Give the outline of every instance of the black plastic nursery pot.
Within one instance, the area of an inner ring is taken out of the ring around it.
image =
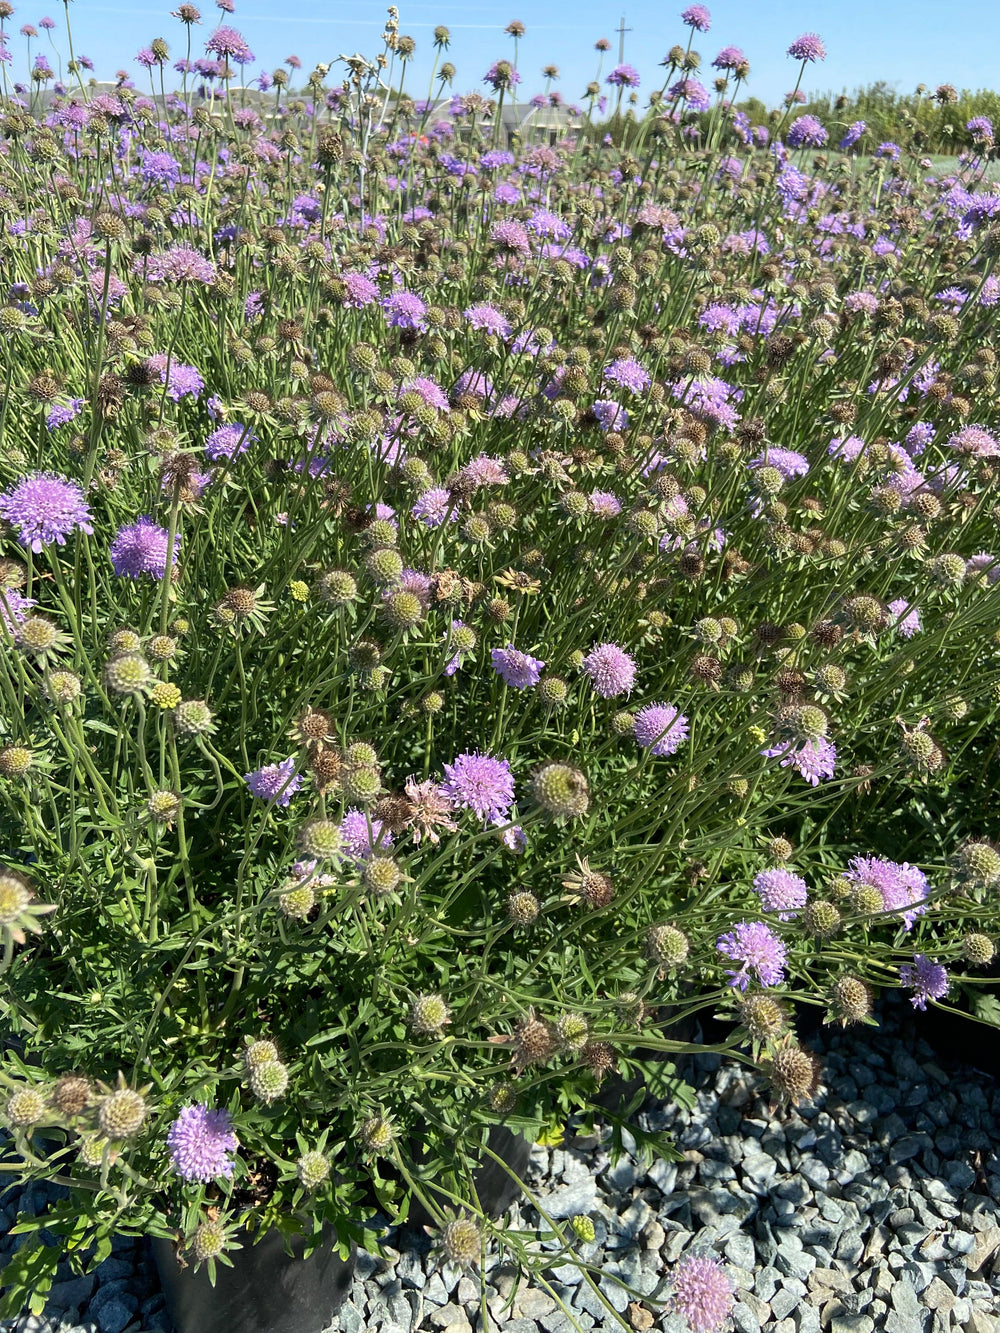
[[[153,1254],[175,1333],[322,1333],[339,1310],[351,1286],[356,1257],[354,1245],[347,1260],[340,1258],[332,1236],[306,1259],[300,1257],[305,1244],[297,1237],[292,1238],[293,1255],[287,1254],[282,1234],[272,1229],[255,1246],[250,1236],[239,1237],[244,1248],[230,1252],[234,1267],[217,1264],[215,1286],[211,1286],[206,1268],[180,1267],[170,1240],[152,1238]]]

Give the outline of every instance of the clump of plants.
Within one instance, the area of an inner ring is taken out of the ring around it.
[[[4,952],[2,1106],[13,1178],[55,1180],[68,1197],[34,1222],[75,1253],[118,1232],[172,1237],[187,1262],[211,1268],[267,1229],[376,1244],[368,1219],[428,1207],[449,1260],[475,1262],[486,1222],[472,1175],[493,1125],[537,1136],[599,1113],[594,1096],[618,1075],[670,1081],[681,1019],[721,1013],[732,1027],[722,1050],[757,1067],[775,1108],[812,1097],[823,1073],[794,1032],[797,1006],[820,1006],[828,1022],[867,1023],[880,990],[905,987],[916,1006],[961,1003],[994,1027],[1000,1012],[988,978],[998,924],[997,732],[1000,686],[995,198],[978,186],[992,143],[941,182],[904,154],[861,166],[787,114],[761,135],[726,105],[746,63],[725,47],[710,94],[681,46],[645,130],[625,153],[583,135],[507,148],[494,115],[517,65],[499,61],[479,92],[433,106],[391,91],[386,69],[408,49],[391,12],[384,60],[314,70],[307,100],[291,99],[284,70],[241,91],[231,77],[251,53],[235,28],[217,26],[175,95],[67,88],[42,106],[42,76],[3,104],[0,462],[0,918]],[[8,1309],[43,1298],[60,1250],[30,1239],[7,1268]],[[824,53],[809,33],[789,47],[801,73]],[[607,78],[619,97],[636,72],[620,65]],[[697,5],[684,14],[692,36],[709,25]]]

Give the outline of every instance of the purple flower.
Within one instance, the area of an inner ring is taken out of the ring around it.
[[[856,884],[865,884],[876,888],[882,896],[883,910],[890,912],[900,912],[906,929],[911,929],[917,916],[923,914],[929,890],[927,878],[918,868],[907,863],[896,863],[880,857],[856,857],[851,860],[849,869],[845,873],[845,878]]]
[[[1000,443],[994,434],[981,425],[969,424],[950,436],[947,442],[948,447],[954,449],[964,455],[977,458],[993,458],[1000,455]]]
[[[762,871],[756,875],[753,882],[754,889],[760,896],[763,909],[769,912],[779,912],[779,920],[789,920],[796,914],[788,909],[803,907],[807,901],[808,891],[806,882],[799,876],[783,868],[775,868]]]
[[[616,359],[603,369],[603,382],[623,387],[634,393],[639,393],[645,390],[651,384],[651,377],[641,364],[632,357]]]
[[[583,660],[583,670],[589,677],[596,691],[602,698],[607,699],[630,693],[636,680],[637,665],[633,658],[615,643],[596,645]]]
[[[110,547],[110,557],[116,576],[138,578],[144,573],[161,580],[166,572],[169,541],[169,531],[155,524],[147,516],[142,516],[133,524],[120,528]],[[177,549],[180,543],[179,534],[175,534],[173,551],[172,566],[177,564]]]
[[[493,305],[486,303],[482,303],[471,306],[464,311],[464,316],[471,328],[493,334],[501,338],[509,338],[511,331],[510,324],[501,312]]]
[[[913,964],[903,964],[900,968],[900,979],[902,985],[915,991],[910,1003],[915,1008],[925,1012],[927,1000],[939,1000],[947,994],[949,987],[949,980],[946,968],[921,954],[915,954]]]
[[[0,515],[17,530],[19,541],[36,553],[41,552],[44,546],[53,543],[64,546],[67,536],[78,529],[89,534],[93,531],[90,521],[91,515],[81,487],[76,482],[52,473],[37,472],[24,477],[9,491],[0,496]]]
[[[45,422],[47,429],[51,431],[73,421],[79,414],[85,403],[85,398],[73,398],[67,403],[54,405],[46,416]]]
[[[204,379],[195,367],[188,366],[171,359],[168,374],[166,353],[159,353],[147,359],[147,366],[159,375],[161,385],[167,385],[167,397],[177,403],[186,395],[197,399],[204,388]]]
[[[250,434],[246,426],[239,422],[231,422],[220,426],[207,437],[205,445],[205,453],[210,459],[231,458],[245,452],[257,437]]]
[[[693,1333],[713,1333],[728,1319],[733,1306],[734,1298],[729,1281],[720,1263],[713,1255],[691,1255],[684,1257],[677,1265],[672,1276],[670,1290],[671,1311],[683,1317]]]
[[[162,254],[150,256],[145,262],[148,277],[153,280],[174,283],[198,282],[208,285],[215,281],[216,273],[215,265],[197,251],[188,246],[174,246]]]
[[[409,392],[416,392],[426,404],[444,412],[450,411],[448,397],[436,381],[428,377],[419,376],[403,383],[399,391],[400,395]]]
[[[341,822],[340,831],[345,855],[356,864],[360,864],[368,860],[375,850],[385,850],[393,845],[393,837],[390,831],[385,829],[381,820],[371,820],[365,812],[359,809],[351,808],[345,814]]]
[[[589,497],[591,511],[596,517],[607,520],[618,516],[622,510],[622,503],[614,493],[594,490]]]
[[[748,463],[751,468],[771,466],[777,469],[786,481],[799,476],[805,476],[809,470],[809,462],[805,456],[795,451],[776,447],[768,447]]]
[[[389,296],[381,303],[386,312],[387,322],[391,327],[422,331],[427,329],[425,318],[427,308],[423,300],[415,293],[403,291]]]
[[[671,705],[663,704],[652,704],[641,709],[634,718],[633,729],[636,741],[643,749],[649,749],[654,758],[673,755],[688,736],[688,718]]]
[[[900,598],[888,603],[888,609],[892,616],[895,623],[894,627],[899,634],[908,639],[921,630],[921,624],[918,610],[910,606],[905,599]]]
[[[411,515],[430,528],[436,528],[456,517],[457,510],[448,489],[435,486],[423,492],[411,508]]]
[[[796,38],[787,50],[787,54],[795,59],[810,63],[825,59],[827,52],[823,40],[815,33],[807,32]]]
[[[505,60],[500,60],[492,65],[484,76],[483,82],[498,92],[512,87],[521,82],[521,76],[511,63]]]
[[[224,1109],[210,1109],[204,1104],[185,1106],[169,1128],[166,1141],[171,1153],[171,1167],[184,1181],[208,1183],[220,1176],[231,1177],[233,1170],[233,1162],[230,1155],[238,1149],[239,1141],[232,1131],[230,1113]]]
[[[746,64],[746,56],[742,50],[734,46],[725,46],[719,53],[712,63],[713,67],[723,70],[735,70],[741,65]]]
[[[867,127],[866,122],[860,120],[852,123],[849,127],[839,143],[839,147],[843,152],[854,146],[863,136],[867,131]]]
[[[233,28],[226,26],[219,26],[206,43],[206,49],[222,58],[229,58],[235,63],[240,65],[253,63],[254,57],[245,39]]]
[[[681,15],[682,22],[686,25],[699,32],[707,32],[711,26],[711,16],[709,11],[704,5],[694,4],[685,9]]]
[[[763,922],[748,922],[744,920],[736,925],[732,931],[717,938],[717,950],[742,965],[738,971],[726,971],[731,978],[730,985],[746,992],[751,972],[764,987],[780,984],[784,980],[785,948],[780,938]]]
[[[620,431],[624,430],[628,425],[629,415],[626,409],[613,400],[596,400],[592,408],[594,416],[603,431],[608,432],[613,430]]]
[[[302,776],[295,773],[295,762],[293,757],[283,761],[266,766],[245,775],[244,779],[255,797],[269,803],[275,802],[281,807],[288,807],[292,796],[302,784]]]
[[[362,309],[371,304],[379,296],[379,290],[376,284],[364,274],[358,273],[345,273],[341,277],[345,292],[343,303],[345,308]]]
[[[780,744],[767,748],[761,752],[764,757],[772,758],[781,756],[781,767],[795,766],[801,776],[815,787],[821,779],[831,778],[835,772],[836,749],[834,744],[824,739],[805,742],[797,748],[789,748],[787,744]]]
[[[457,756],[453,763],[444,765],[445,779],[440,788],[443,794],[458,807],[470,809],[482,820],[496,820],[507,815],[514,801],[514,779],[508,761],[474,752],[467,752]]]
[[[8,630],[13,630],[15,626],[21,623],[30,609],[36,605],[35,599],[23,597],[16,589],[0,586],[0,623],[4,624]]]
[[[802,115],[795,120],[789,128],[787,136],[788,145],[792,148],[809,147],[822,147],[827,141],[828,135],[826,130],[818,119],[811,115]]]
[[[541,672],[545,665],[544,661],[536,659],[529,654],[514,648],[512,644],[508,644],[505,648],[492,650],[491,655],[492,664],[507,686],[521,690],[535,686],[539,681]]]
[[[491,240],[497,248],[509,254],[517,254],[527,256],[530,252],[530,242],[527,230],[521,222],[513,219],[504,219],[494,225],[491,232]],[[486,166],[486,157],[484,156],[482,165]]]
[[[627,63],[623,63],[616,66],[606,78],[606,82],[610,85],[620,87],[638,88],[640,84],[640,77],[634,67]]]

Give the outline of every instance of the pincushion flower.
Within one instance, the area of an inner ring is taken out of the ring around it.
[[[491,650],[491,660],[494,668],[509,687],[521,690],[529,688],[538,683],[545,662],[535,658],[528,653],[515,649],[511,643],[504,648]]]
[[[719,1261],[711,1255],[687,1255],[677,1265],[671,1280],[670,1297],[672,1311],[685,1319],[692,1333],[715,1333],[728,1319],[734,1303],[733,1291]]]
[[[672,756],[688,736],[688,718],[672,705],[662,704],[653,704],[645,707],[636,714],[633,725],[634,735],[638,744],[656,757]]]
[[[914,991],[910,1001],[914,1008],[925,1011],[928,1000],[939,1000],[947,994],[950,984],[946,968],[922,954],[915,954],[913,964],[903,964],[900,968],[900,979],[903,986]]]
[[[755,876],[753,885],[761,900],[761,904],[765,911],[778,912],[780,920],[789,920],[796,914],[789,909],[803,907],[807,901],[808,889],[805,880],[786,869],[780,867],[764,870]]]
[[[617,644],[608,643],[595,646],[583,660],[583,669],[591,681],[595,690],[602,698],[607,699],[630,693],[636,681],[637,666],[635,660]]]
[[[732,986],[746,992],[751,976],[766,987],[780,984],[784,979],[786,953],[784,943],[765,923],[744,921],[736,925],[731,932],[719,936],[716,948],[722,953],[742,965],[737,971],[727,971]]]
[[[54,473],[37,472],[23,478],[10,490],[0,496],[0,514],[16,531],[20,542],[39,554],[47,544],[65,545],[66,538],[75,531],[92,534],[91,513],[80,484]]]
[[[158,579],[162,578],[166,571],[170,539],[168,530],[157,525],[144,515],[135,523],[121,528],[110,546],[110,558],[115,574],[120,577],[138,578],[146,574]],[[177,552],[180,541],[179,535],[175,534],[171,564],[176,565],[178,557]]]
[[[184,1181],[207,1183],[220,1176],[231,1177],[233,1172],[232,1154],[239,1148],[239,1142],[231,1127],[231,1117],[226,1109],[209,1109],[205,1103],[183,1107],[167,1133],[167,1145],[170,1150],[172,1168]]]
[[[252,794],[259,799],[283,807],[288,807],[292,796],[302,785],[302,776],[295,773],[295,762],[293,757],[283,761],[266,766],[245,775],[244,779]]]
[[[441,791],[456,807],[470,809],[482,820],[496,820],[507,815],[514,801],[514,779],[508,761],[475,752],[467,752],[457,756],[452,763],[444,765],[445,780],[440,784]]]

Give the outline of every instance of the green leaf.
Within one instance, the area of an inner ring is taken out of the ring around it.
[[[0,1275],[0,1284],[5,1290],[0,1302],[0,1318],[16,1318],[26,1307],[32,1314],[42,1315],[61,1255],[58,1249],[46,1246],[35,1240],[27,1240],[14,1254]]]

